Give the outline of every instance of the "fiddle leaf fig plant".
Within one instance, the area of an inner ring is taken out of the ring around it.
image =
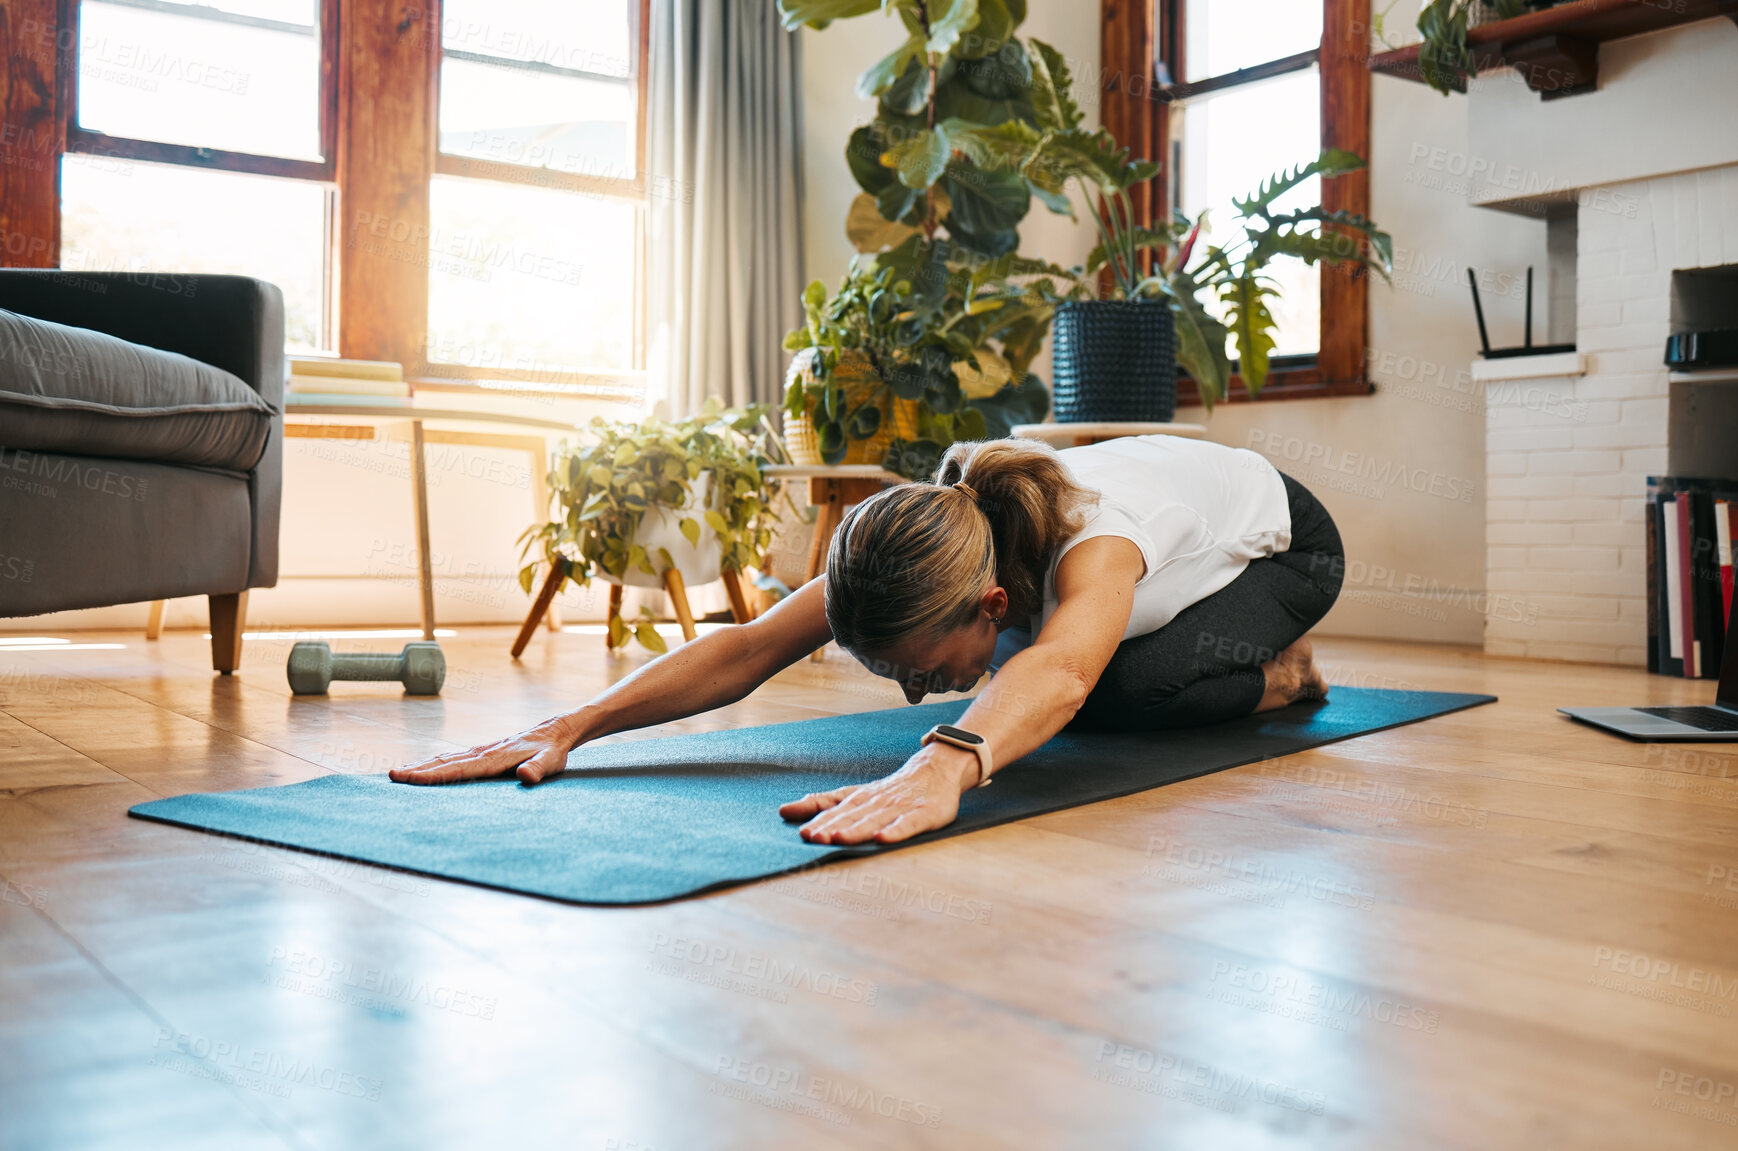
[[[957,439],[1004,434],[1011,423],[1039,420],[1048,409],[1048,392],[1028,370],[1048,330],[1055,296],[1028,281],[1037,272],[1067,273],[1017,256],[1019,228],[1035,197],[1055,201],[1007,163],[979,163],[955,134],[1007,123],[1036,123],[1041,68],[1016,33],[1026,16],[1026,0],[778,0],[785,27],[825,28],[832,20],[879,13],[899,19],[906,35],[898,47],[857,78],[857,96],[877,101],[875,119],[852,132],[845,149],[847,166],[860,189],[846,218],[846,234],[863,258],[830,301],[821,285],[811,285],[810,325],[786,340],[792,351],[816,346],[825,377],[843,346],[864,348],[879,369],[900,370],[889,391],[918,403],[918,436],[893,440],[885,465],[910,476]],[[842,420],[836,409],[843,396],[818,379],[808,384],[824,459],[844,454],[846,439],[872,436],[864,402]],[[870,282],[897,319],[864,313]],[[800,411],[808,401],[792,392],[787,410]],[[816,309],[827,311],[826,324],[814,323]],[[927,365],[924,384],[916,383],[919,365]],[[840,344],[840,326],[854,333]]]
[[[570,447],[564,440],[555,451],[548,482],[560,508],[560,519],[528,528],[520,538],[522,557],[531,557],[518,574],[520,585],[529,595],[540,564],[548,563],[564,578],[586,587],[600,573],[618,581],[631,569],[653,576],[675,566],[667,547],[651,552],[636,538],[648,509],[663,508],[679,516],[678,528],[691,545],[698,546],[705,531],[718,538],[723,572],[761,566],[771,541],[772,515],[766,473],[771,434],[765,404],[725,409],[714,396],[691,418],[674,423],[651,419],[635,423],[592,419],[590,440]],[[613,611],[609,620],[609,647],[623,647],[630,637],[655,653],[667,650],[646,608],[632,627]],[[696,486],[705,494],[699,506],[695,502]]]

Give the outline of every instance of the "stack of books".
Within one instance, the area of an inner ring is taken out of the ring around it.
[[[286,395],[288,403],[370,406],[410,406],[411,387],[403,378],[402,367],[399,363],[309,356],[289,356]]]
[[[1734,600],[1733,540],[1738,536],[1738,479],[1710,479],[1663,476],[1649,477],[1647,500],[1648,670],[1688,678],[1718,678]]]

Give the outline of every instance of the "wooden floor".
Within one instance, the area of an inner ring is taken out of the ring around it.
[[[574,906],[377,869],[126,818],[128,806],[155,797],[371,772],[504,733],[580,700],[645,658],[607,658],[596,635],[539,635],[521,664],[506,658],[512,629],[475,628],[443,641],[453,670],[441,699],[407,699],[385,685],[345,684],[328,699],[292,700],[283,679],[288,640],[250,641],[238,676],[214,678],[199,635],[68,634],[93,648],[0,652],[0,1142],[8,1148],[891,1148],[1732,1148],[1738,1139],[1738,833],[1738,747],[1633,745],[1554,715],[1556,705],[1707,702],[1713,688],[1620,669],[1492,660],[1464,649],[1332,640],[1317,644],[1332,683],[1496,693],[1501,703],[1120,799],[668,905],[623,910]],[[832,651],[824,664],[801,663],[735,708],[677,726],[689,730],[895,706],[898,694]]]

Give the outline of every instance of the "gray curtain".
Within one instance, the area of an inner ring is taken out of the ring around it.
[[[648,404],[664,400],[673,419],[691,413],[711,394],[730,405],[775,401],[782,395],[783,334],[801,320],[800,147],[800,62],[797,36],[781,29],[773,0],[653,0],[649,44],[648,111]]]

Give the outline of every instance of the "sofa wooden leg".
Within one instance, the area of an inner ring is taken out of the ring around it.
[[[151,602],[145,632],[146,641],[157,641],[160,637],[166,604],[165,600],[156,600]]]
[[[239,667],[245,622],[248,593],[244,591],[240,593],[208,596],[213,668],[226,676]]]

